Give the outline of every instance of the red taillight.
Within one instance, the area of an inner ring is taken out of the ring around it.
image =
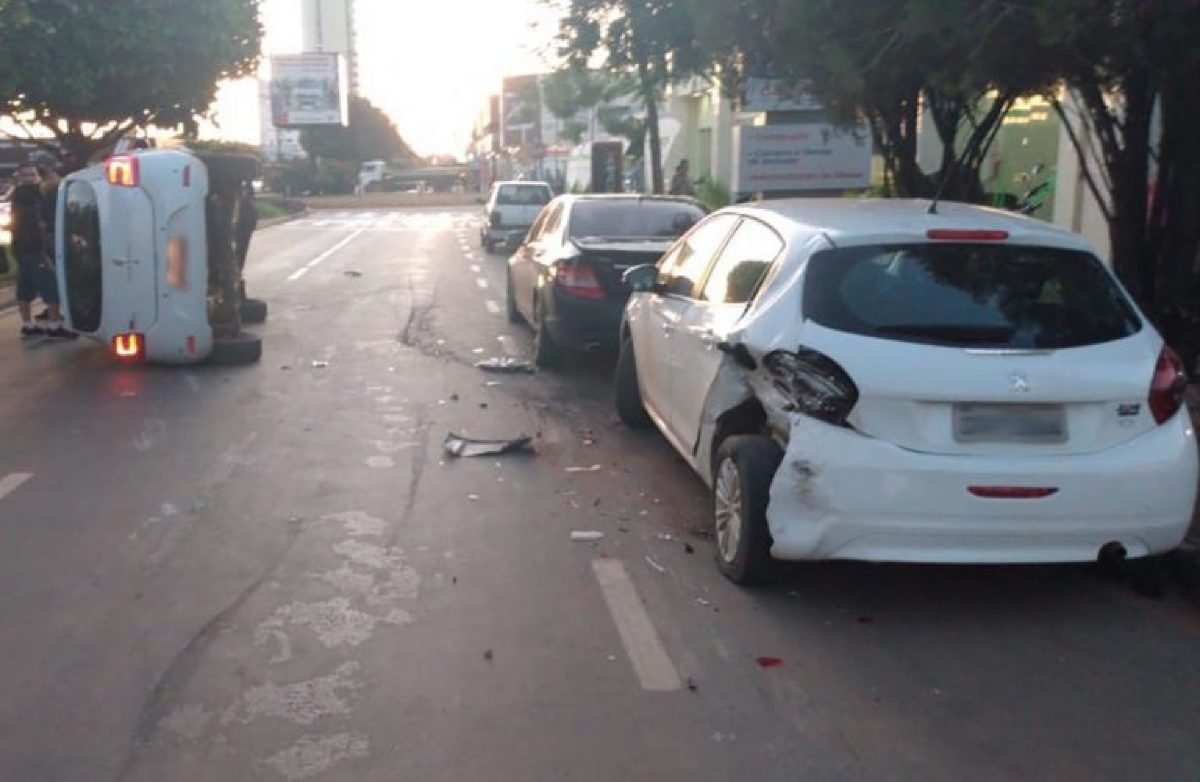
[[[1181,358],[1168,346],[1164,346],[1156,365],[1149,396],[1149,404],[1152,415],[1158,424],[1162,424],[1173,418],[1183,405],[1187,383],[1187,377]]]
[[[114,336],[112,343],[112,348],[116,357],[124,361],[139,361],[145,358],[145,345],[144,336],[139,333],[124,333]]]
[[[1057,494],[1059,489],[1051,487],[986,486],[972,486],[967,489],[974,496],[987,499],[1043,499]]]
[[[586,261],[577,260],[573,261],[564,261],[557,264],[555,278],[555,286],[565,294],[577,298],[591,300],[601,300],[606,298],[606,292],[599,282],[591,264]]]
[[[140,165],[137,157],[130,155],[120,155],[108,159],[105,165],[106,178],[109,184],[121,187],[138,187],[140,183]]]
[[[1001,230],[974,230],[952,229],[932,229],[927,232],[927,238],[936,241],[965,241],[972,242],[995,241],[1006,241],[1009,237],[1009,232]]]

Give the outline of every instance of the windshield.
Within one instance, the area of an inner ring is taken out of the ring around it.
[[[627,199],[581,201],[573,208],[570,225],[569,238],[580,241],[672,240],[680,237],[706,215],[700,206],[682,201],[655,201],[631,198]]]
[[[871,337],[949,346],[1027,349],[1059,349],[1098,344],[1128,337],[1141,329],[1141,322],[1127,298],[1100,262],[1088,253],[1047,248],[962,244],[852,247],[816,253],[809,265],[804,294],[805,316],[826,327]]]
[[[504,185],[499,188],[496,201],[498,205],[521,206],[543,206],[551,201],[551,192],[547,187],[539,185]]]

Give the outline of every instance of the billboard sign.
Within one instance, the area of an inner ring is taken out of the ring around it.
[[[870,186],[873,154],[871,135],[865,127],[850,129],[815,123],[787,125],[745,126],[735,128],[735,140],[738,150],[735,178],[737,193],[748,193],[790,191],[829,191],[863,189]]]
[[[279,55],[271,57],[271,111],[273,123],[277,128],[299,128],[315,126],[349,125],[347,78],[344,60],[337,53],[307,53],[295,55]]]
[[[512,149],[516,148],[531,149],[541,145],[541,112],[540,76],[520,76],[505,78],[502,85],[501,102],[501,140],[504,147]]]
[[[801,87],[797,87],[779,79],[753,77],[746,79],[744,87],[742,110],[749,112],[812,111],[821,111],[824,107],[820,101]]]

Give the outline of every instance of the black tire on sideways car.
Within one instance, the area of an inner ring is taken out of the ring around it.
[[[260,324],[266,322],[268,315],[268,306],[266,302],[260,299],[245,298],[240,306],[240,316],[243,324]]]
[[[714,534],[718,569],[731,581],[744,587],[768,583],[777,570],[770,553],[772,542],[767,517],[771,485],[783,458],[782,449],[769,437],[758,435],[730,437],[720,445],[715,462],[713,489]],[[722,519],[723,501],[727,510],[737,510],[737,535],[732,534],[731,526],[735,520],[729,515]]]
[[[246,365],[258,362],[262,356],[262,341],[260,337],[247,333],[242,333],[235,337],[221,338],[214,340],[210,361],[215,364],[222,365]]]

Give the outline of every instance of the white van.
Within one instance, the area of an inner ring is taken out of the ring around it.
[[[121,154],[66,177],[59,190],[56,247],[58,281],[64,314],[69,328],[107,344],[118,360],[190,365],[209,359],[223,363],[249,363],[261,358],[261,340],[241,331],[241,323],[266,319],[266,304],[245,298],[241,272],[248,246],[248,230],[239,242],[235,226],[247,226],[247,209],[253,209],[247,186],[257,175],[258,162],[250,157],[228,155],[198,156],[181,149]]]

